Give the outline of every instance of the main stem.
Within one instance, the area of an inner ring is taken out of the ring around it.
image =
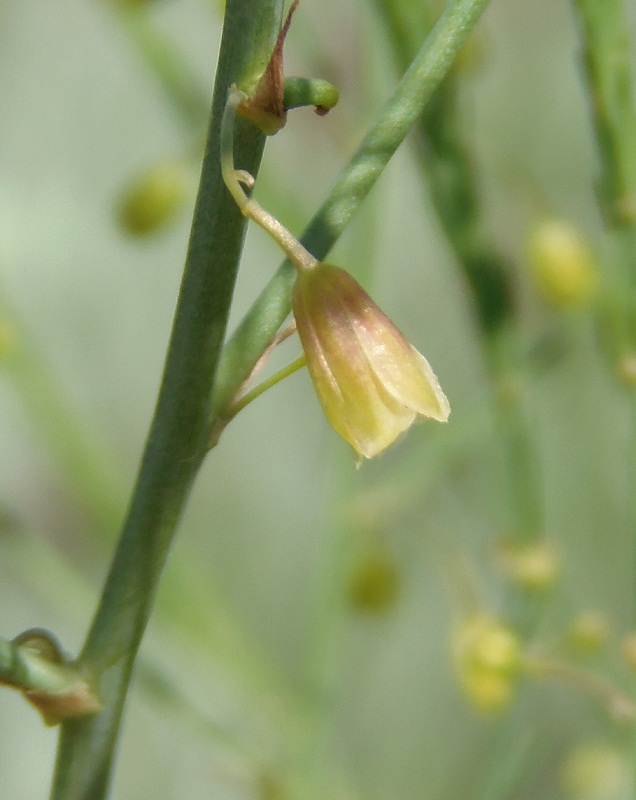
[[[130,508],[93,623],[81,656],[95,677],[97,691],[105,710],[92,718],[67,722],[62,729],[52,800],[101,800],[106,797],[120,721],[134,662],[150,613],[157,584],[183,507],[206,451],[209,401],[226,326],[244,234],[244,221],[230,195],[225,191],[220,171],[220,122],[230,84],[235,83],[250,88],[264,70],[279,30],[283,0],[228,0],[210,124],[182,285],[158,401]],[[265,137],[247,123],[236,131],[235,144],[242,163],[253,174],[257,172]]]

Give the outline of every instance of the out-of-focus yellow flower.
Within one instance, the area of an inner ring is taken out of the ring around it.
[[[603,649],[607,644],[611,631],[609,620],[600,612],[595,610],[588,610],[579,614],[571,623],[568,637],[569,643],[573,650],[582,655],[596,653]]]
[[[566,796],[572,800],[621,800],[630,795],[630,781],[628,764],[624,756],[613,747],[603,744],[583,744],[572,751],[566,760],[562,772],[562,783]]]
[[[559,557],[552,543],[545,540],[541,540],[527,544],[505,543],[501,546],[498,554],[500,567],[509,580],[527,591],[539,594],[545,592],[553,587],[559,577],[561,566]]]
[[[620,649],[621,655],[625,663],[632,671],[636,671],[636,632],[632,632],[623,638]]]
[[[418,419],[429,418],[446,422],[450,412],[449,404],[428,362],[404,337],[351,276],[342,269],[323,263],[300,270],[293,292],[293,310],[309,371],[324,412],[334,429],[345,438],[360,456],[370,458],[382,452]]]
[[[368,613],[381,613],[393,608],[398,599],[400,588],[400,577],[397,565],[388,552],[379,549],[374,553],[368,554],[362,562],[358,564],[350,577],[348,591],[350,602],[357,611]]]
[[[636,385],[636,357],[632,354],[626,354],[618,361],[617,368],[617,372],[618,378],[628,386],[632,387]]]
[[[564,308],[584,305],[590,300],[597,286],[597,268],[591,252],[577,229],[565,221],[557,219],[549,219],[538,224],[531,235],[529,243],[529,260],[537,287],[547,301],[557,308]]]
[[[189,186],[189,175],[185,166],[175,161],[159,163],[136,176],[125,190],[118,204],[117,213],[121,227],[130,235],[140,237],[149,236],[172,222],[178,215],[186,203]]]
[[[454,663],[459,682],[468,700],[481,711],[496,712],[506,707],[512,699],[515,687],[515,680],[521,664],[521,648],[518,638],[512,629],[501,622],[487,615],[478,615],[463,622],[455,632],[453,643],[453,653]]]

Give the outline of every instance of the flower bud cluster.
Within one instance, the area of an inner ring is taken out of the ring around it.
[[[510,702],[513,696],[521,663],[521,644],[515,632],[507,625],[499,620],[484,614],[479,614],[463,621],[456,630],[453,639],[453,654],[455,670],[461,687],[468,700],[478,709],[485,712],[496,712],[504,709]]]

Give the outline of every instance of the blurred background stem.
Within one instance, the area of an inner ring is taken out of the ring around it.
[[[494,410],[495,434],[501,443],[503,499],[506,506],[505,539],[523,544],[540,539],[544,533],[541,475],[533,436],[524,412],[523,357],[513,292],[513,267],[499,252],[485,219],[471,149],[462,125],[460,80],[469,70],[480,42],[474,35],[434,94],[415,126],[415,150],[421,178],[470,292],[477,332],[480,336],[485,366],[489,376]],[[428,4],[428,12],[397,0],[376,0],[375,4],[392,49],[393,59],[401,70],[408,61],[415,45],[414,39],[426,25],[429,29],[434,22],[433,4]],[[480,796],[489,800],[502,796],[501,766],[518,757],[519,744],[510,735],[494,737],[489,767],[484,768]],[[531,636],[536,625],[535,609],[530,608],[524,594],[507,585],[506,614],[525,636]]]
[[[617,342],[618,359],[633,358],[636,353],[636,309],[632,300],[636,282],[636,109],[634,98],[631,51],[625,10],[621,0],[572,0],[579,26],[581,59],[590,115],[600,160],[600,174],[597,186],[597,196],[608,234],[611,274],[607,277],[616,287],[612,300],[620,305],[622,324],[619,329],[621,340]],[[636,605],[636,579],[634,585],[634,601]],[[634,522],[634,538],[636,542],[636,518]],[[611,365],[618,369],[621,364]]]
[[[518,378],[522,358],[518,342],[512,282],[513,269],[498,252],[483,214],[472,156],[463,134],[459,104],[459,79],[467,67],[462,67],[462,61],[470,63],[470,48],[479,50],[479,43],[473,38],[450,72],[434,93],[415,127],[415,143],[420,174],[465,280],[470,288],[477,328],[481,336],[486,366],[490,374],[499,434],[503,439],[504,470],[508,511],[508,535],[528,540],[542,535],[542,501],[536,456],[523,410],[523,397]],[[415,37],[423,26],[432,26],[433,13],[429,5],[428,14],[396,0],[375,0],[392,47],[394,59],[400,69],[410,59]]]
[[[609,238],[612,272],[608,277],[617,287],[614,298],[621,321],[619,330],[622,341],[616,342],[619,363],[612,366],[627,379],[631,426],[627,470],[628,541],[631,545],[631,572],[629,585],[632,628],[636,628],[636,386],[625,367],[636,355],[636,311],[633,298],[636,287],[636,107],[634,103],[632,46],[623,0],[572,0],[579,26],[581,58],[590,114],[600,158],[600,176],[597,187],[598,200]],[[632,724],[632,797],[636,797],[636,725]],[[636,680],[632,679],[632,697],[636,696]]]

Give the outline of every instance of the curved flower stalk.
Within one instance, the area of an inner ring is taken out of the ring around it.
[[[282,247],[298,272],[292,299],[292,306],[307,365],[319,400],[331,425],[353,448],[360,457],[370,458],[384,451],[417,420],[425,418],[446,421],[450,413],[450,406],[429,364],[383,313],[359,284],[345,270],[316,260],[286,228],[246,194],[243,185],[252,188],[254,179],[247,172],[234,169],[232,150],[234,115],[246,96],[238,90],[232,89],[225,109],[222,138],[222,167],[225,183],[243,214],[261,225]]]

